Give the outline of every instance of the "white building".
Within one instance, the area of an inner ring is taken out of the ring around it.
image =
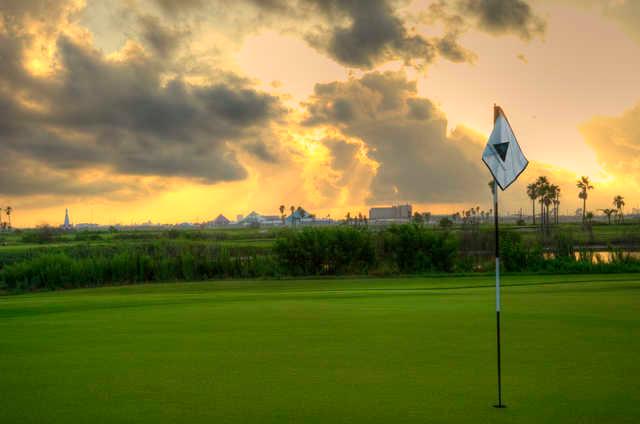
[[[383,222],[387,221],[392,222],[401,222],[410,221],[412,217],[412,205],[408,204],[403,205],[384,207],[374,207],[369,210],[369,222]]]
[[[67,230],[72,229],[72,225],[70,222],[69,213],[68,209],[69,208],[65,209],[65,215],[64,222],[61,228],[65,230]]]
[[[250,225],[281,225],[282,221],[280,217],[276,215],[263,215],[253,211],[236,223],[239,225],[247,226]]]

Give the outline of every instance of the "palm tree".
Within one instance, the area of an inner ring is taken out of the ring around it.
[[[293,205],[291,207],[290,205],[291,217],[291,221],[292,227],[295,223],[294,217],[295,207]]]
[[[543,202],[545,209],[545,218],[544,222],[545,224],[546,230],[548,230],[550,225],[550,205],[552,204],[554,195],[553,192],[553,187],[554,186],[550,185],[546,187],[545,192],[543,198]]]
[[[588,191],[594,189],[594,187],[589,180],[588,176],[582,176],[577,182],[577,188],[581,189],[578,197],[583,200],[583,224],[586,219],[586,201],[588,197]]]
[[[12,208],[11,206],[7,206],[5,209],[5,212],[7,216],[8,222],[8,228],[11,229],[11,218]],[[624,202],[623,203],[624,205]]]
[[[617,210],[615,209],[599,209],[607,216],[608,220],[608,223],[611,224],[611,215],[617,213]]]
[[[286,208],[285,209],[285,205],[280,205],[279,208],[279,212],[280,210],[282,223],[284,226],[285,221],[285,217],[284,212]]]
[[[558,212],[560,201],[559,202],[560,193],[560,189],[559,185],[551,184],[548,190],[551,203],[554,207],[554,223],[557,224],[558,222]]]
[[[548,196],[549,182],[548,178],[545,176],[539,176],[535,183],[540,205],[541,215],[541,231],[544,227],[545,223],[545,198]]]
[[[538,187],[536,183],[531,183],[527,185],[527,193],[528,197],[532,200],[532,209],[533,225],[535,226],[536,222],[535,205],[537,199],[539,195],[538,191]]]
[[[623,213],[623,209],[625,205],[624,199],[622,196],[618,195],[614,197],[613,203],[617,210],[617,214],[618,220],[619,222],[623,221],[624,217]]]

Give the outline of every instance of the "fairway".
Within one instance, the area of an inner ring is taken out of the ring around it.
[[[238,281],[143,285],[0,297],[0,423],[534,423],[640,423],[640,279],[637,275],[505,277],[503,293],[503,385],[506,410],[491,408],[496,399],[494,283],[491,277],[467,277],[274,281]]]

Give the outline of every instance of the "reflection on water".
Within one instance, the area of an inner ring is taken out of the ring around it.
[[[576,260],[591,260],[592,263],[610,263],[615,260],[623,260],[629,258],[640,260],[640,251],[618,251],[596,250],[586,250],[582,251],[576,251],[574,254]],[[552,252],[546,252],[543,256],[547,259],[553,259],[556,255]]]

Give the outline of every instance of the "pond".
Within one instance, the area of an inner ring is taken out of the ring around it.
[[[616,258],[630,258],[640,260],[640,251],[620,251],[598,250],[583,250],[574,252],[574,255],[577,260],[590,258],[592,263],[611,263]],[[552,252],[546,252],[543,256],[547,259],[553,259],[556,255]]]

